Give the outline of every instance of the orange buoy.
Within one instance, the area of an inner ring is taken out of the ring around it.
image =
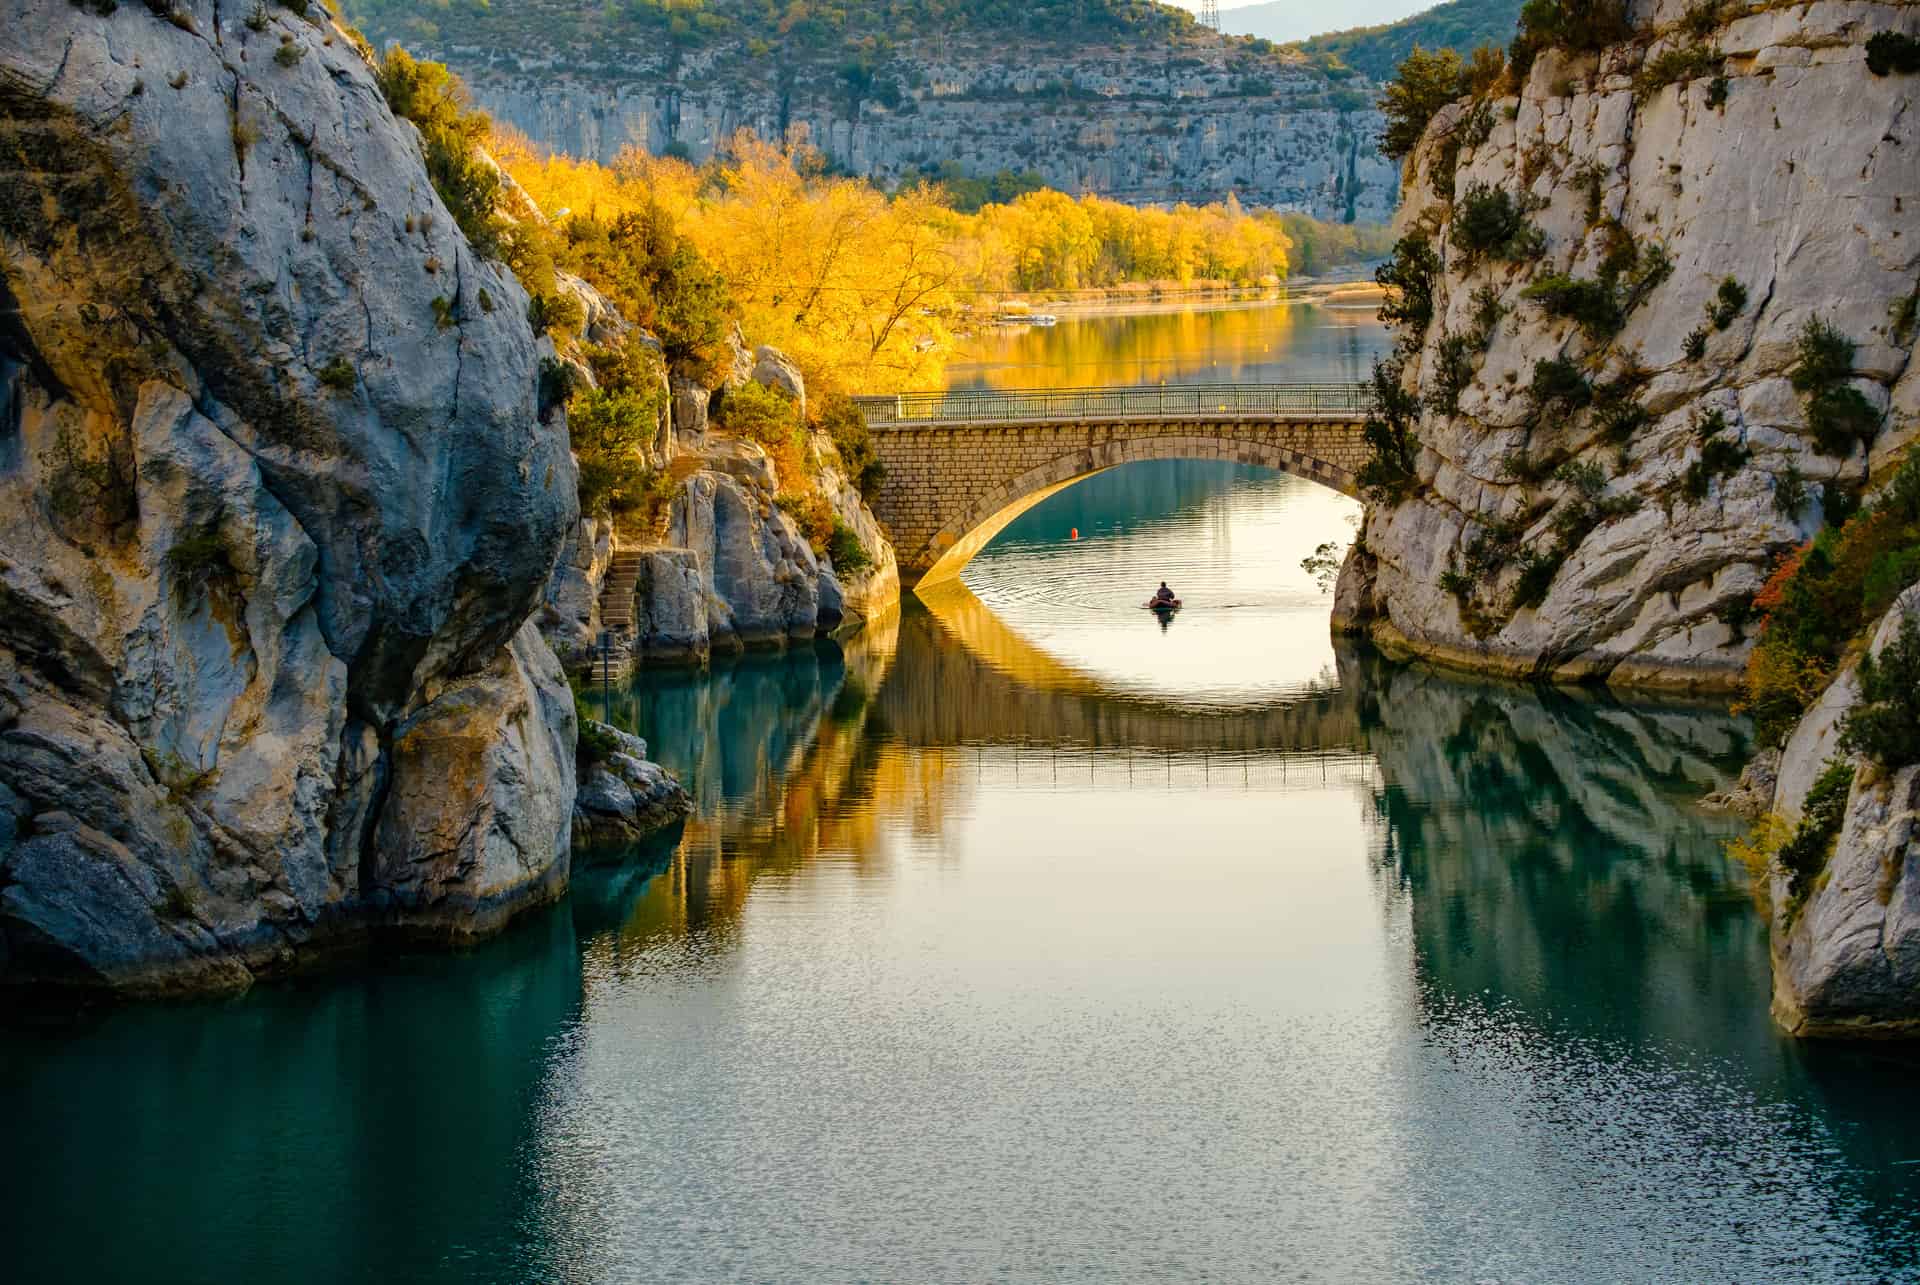
[[[1079,539],[1079,533],[1077,527],[1070,528],[1070,539],[1075,540]]]

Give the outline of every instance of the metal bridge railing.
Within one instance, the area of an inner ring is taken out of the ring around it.
[[[1341,416],[1365,414],[1371,394],[1367,384],[1239,384],[1235,385],[1174,385],[1066,390],[998,390],[909,393],[854,398],[872,428],[947,424],[1088,421],[1163,418]]]

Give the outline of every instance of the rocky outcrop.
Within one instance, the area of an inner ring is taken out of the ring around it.
[[[382,933],[468,938],[565,888],[574,790],[574,708],[558,664],[528,621],[578,517],[564,423],[538,415],[539,349],[525,321],[527,297],[505,268],[477,257],[433,192],[414,129],[390,116],[362,53],[322,12],[224,5],[79,6],[11,0],[0,13],[0,668],[0,978],[147,992],[243,987],[255,975]]]
[[[1323,217],[1383,222],[1395,208],[1399,176],[1373,145],[1382,120],[1372,106],[1378,88],[1361,77],[1339,83],[1298,55],[1250,56],[1244,45],[1210,36],[1177,51],[1155,44],[1020,44],[1023,56],[1010,58],[1005,40],[955,34],[895,43],[872,74],[888,97],[850,98],[844,58],[794,49],[756,58],[747,47],[774,34],[756,29],[698,50],[660,39],[630,46],[547,48],[521,30],[492,48],[472,32],[475,16],[462,16],[462,38],[426,39],[374,13],[367,29],[377,39],[393,37],[457,70],[487,112],[553,150],[609,163],[628,146],[707,162],[742,128],[772,141],[806,141],[846,170],[892,187],[949,161],[974,174],[1036,171],[1055,190],[1096,193],[1136,203],[1213,202],[1235,193],[1246,204],[1308,210]]]
[[[613,564],[613,522],[609,519],[582,516],[568,534],[546,590],[540,620],[541,631],[555,651],[563,657],[584,654],[594,648],[603,624],[599,611],[599,597]]]
[[[1789,1031],[1806,1036],[1920,1036],[1920,765],[1888,771],[1856,759],[1854,779],[1831,855],[1801,902],[1792,896],[1787,872],[1772,871],[1775,1015]],[[1854,665],[1839,673],[1821,701],[1804,716],[1784,751],[1773,807],[1787,822],[1799,822],[1811,784],[1836,753],[1837,727],[1859,696]],[[1908,590],[1880,622],[1869,645],[1876,656],[1897,634],[1907,615],[1920,615],[1920,588]]]
[[[773,458],[754,441],[707,429],[707,390],[694,387],[675,397],[676,486],[659,524],[659,542],[623,548],[619,557],[635,560],[633,583],[607,581],[607,592],[633,592],[633,603],[601,608],[602,617],[632,622],[619,641],[630,655],[652,664],[705,663],[713,653],[774,646],[850,630],[897,607],[900,581],[891,541],[844,473],[839,455],[825,435],[810,432],[805,450],[810,478],[830,517],[852,532],[867,559],[859,566],[835,567],[831,555],[817,552],[781,500],[782,487]],[[806,386],[797,365],[771,346],[750,351],[736,334],[728,373],[719,395],[750,380],[782,390],[804,409]]]
[[[791,515],[777,503],[778,482],[772,462],[757,444],[717,435],[689,457],[701,461],[669,505],[666,548],[651,550],[638,590],[641,653],[658,660],[703,658],[711,652],[781,644],[852,628],[897,606],[899,586],[892,545],[857,493],[830,464],[818,480],[831,512],[856,534],[871,563],[840,575],[829,557],[815,552]]]
[[[817,559],[789,515],[775,506],[773,488],[741,463],[765,463],[764,453],[748,442],[722,438],[709,464],[686,479],[683,493],[673,501],[667,536],[671,547],[690,551],[701,573],[709,640],[727,648],[774,644],[814,636],[820,629],[820,572]]]
[[[591,739],[609,746],[604,754],[583,764],[572,816],[572,844],[577,851],[624,849],[639,840],[681,820],[693,810],[692,797],[672,774],[649,760],[646,741],[609,725],[595,722],[583,729],[583,740]]]
[[[822,460],[818,482],[834,516],[852,532],[870,559],[864,567],[834,567],[830,560],[821,562],[823,615],[835,616],[843,629],[879,618],[899,605],[900,583],[895,551],[890,537],[864,501],[857,487],[845,477],[838,454],[824,437],[815,436],[813,447]]]
[[[1855,490],[1890,464],[1920,428],[1920,375],[1912,361],[1913,333],[1895,322],[1920,280],[1920,240],[1911,235],[1920,193],[1914,76],[1870,74],[1863,46],[1878,31],[1920,32],[1913,6],[1845,0],[1758,9],[1694,36],[1679,0],[1640,5],[1640,38],[1591,58],[1543,54],[1517,97],[1444,109],[1409,163],[1400,230],[1427,237],[1439,255],[1432,323],[1413,339],[1404,385],[1422,399],[1411,491],[1374,504],[1339,584],[1337,619],[1389,645],[1472,668],[1637,685],[1723,690],[1736,683],[1750,645],[1742,622],[1775,557],[1821,527],[1823,482]],[[1807,430],[1806,400],[1788,381],[1802,327],[1820,318],[1856,342],[1851,384],[1884,419],[1872,441],[1841,458],[1820,453]],[[1524,292],[1555,272],[1604,286],[1624,315],[1616,332],[1589,334]],[[1454,220],[1480,190],[1504,192],[1541,236],[1472,253]],[[1565,358],[1581,382],[1559,398],[1530,396],[1540,364]],[[1719,319],[1706,317],[1729,278],[1743,297]]]

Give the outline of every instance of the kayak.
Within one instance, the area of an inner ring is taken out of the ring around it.
[[[1169,601],[1150,600],[1142,605],[1144,609],[1159,611],[1171,611],[1178,610],[1181,605],[1181,600],[1176,598]]]

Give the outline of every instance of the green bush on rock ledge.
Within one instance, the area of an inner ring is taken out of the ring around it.
[[[1920,762],[1920,619],[1906,613],[1897,634],[1876,658],[1870,653],[1862,657],[1858,670],[1860,698],[1844,717],[1839,742],[1843,750],[1864,755],[1885,768],[1896,769]]]
[[[1832,760],[1827,764],[1809,789],[1802,807],[1802,820],[1778,853],[1779,863],[1788,876],[1789,906],[1797,907],[1802,902],[1825,867],[1842,824],[1855,775],[1852,765],[1844,760]]]
[[[1441,271],[1440,259],[1426,236],[1415,234],[1403,238],[1395,244],[1390,260],[1376,268],[1375,282],[1389,292],[1378,311],[1378,320],[1400,332],[1397,343],[1402,352],[1416,351],[1433,316],[1435,301],[1435,286]]]
[[[1377,503],[1394,505],[1407,498],[1417,483],[1416,469],[1420,444],[1414,430],[1420,411],[1420,401],[1402,387],[1403,362],[1400,358],[1376,359],[1371,372],[1372,402],[1362,432],[1369,454],[1356,479],[1361,492]]]
[[[1451,225],[1451,247],[1457,251],[1463,267],[1470,270],[1483,258],[1512,261],[1535,257],[1540,251],[1543,236],[1528,219],[1522,205],[1503,189],[1476,182],[1470,186],[1457,205]]]
[[[1625,0],[1526,0],[1519,17],[1518,30],[1509,47],[1509,63],[1516,77],[1525,78],[1539,54],[1551,47],[1579,54],[1599,50],[1632,37]]]
[[[1900,32],[1879,32],[1868,40],[1866,46],[1866,60],[1869,71],[1877,78],[1893,74],[1912,74],[1920,71],[1920,39]]]
[[[1566,358],[1536,360],[1527,395],[1537,412],[1556,408],[1569,413],[1584,408],[1593,401],[1593,389],[1576,362]]]
[[[875,565],[873,557],[852,527],[836,514],[831,519],[831,529],[826,542],[828,555],[838,576],[843,577],[861,574]]]
[[[1911,450],[1875,501],[1840,521],[1839,493],[1827,492],[1822,501],[1831,523],[1818,536],[1782,559],[1754,601],[1763,618],[1760,638],[1748,660],[1741,708],[1753,714],[1760,744],[1779,745],[1822,689],[1860,633],[1883,616],[1902,591],[1920,580],[1920,450]]]
[[[1804,325],[1797,339],[1798,360],[1790,376],[1793,387],[1808,398],[1806,406],[1807,425],[1818,451],[1825,455],[1844,458],[1852,453],[1856,445],[1868,444],[1879,431],[1882,416],[1859,390],[1847,382],[1852,372],[1855,342],[1823,319],[1813,318]]]

